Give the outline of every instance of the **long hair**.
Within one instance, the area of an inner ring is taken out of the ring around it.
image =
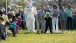
[[[53,9],[55,6],[57,10],[57,5],[53,5]]]
[[[71,5],[69,4],[66,6],[69,8],[71,8]]]

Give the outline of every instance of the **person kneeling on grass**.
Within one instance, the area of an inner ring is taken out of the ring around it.
[[[10,24],[10,28],[12,32],[14,37],[16,37],[16,27],[20,27],[16,25],[17,21],[17,19],[16,19]]]
[[[52,31],[50,25],[51,25],[50,22],[51,20],[51,16],[50,18],[48,13],[45,18],[46,24],[45,32],[44,32],[45,34],[49,26],[50,33],[52,33]]]
[[[25,22],[25,20],[22,20],[20,16],[18,16],[18,20],[16,24],[18,26],[20,26],[21,22]],[[19,29],[19,27],[16,27],[16,32],[18,35]]]

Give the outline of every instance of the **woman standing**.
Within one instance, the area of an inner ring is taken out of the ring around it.
[[[65,10],[67,14],[67,22],[68,30],[72,30],[71,31],[73,30],[73,25],[72,18],[72,14],[74,10],[72,9],[70,5],[67,5],[67,9]]]
[[[53,5],[53,8],[51,12],[52,14],[51,19],[52,17],[52,24],[53,32],[58,32],[58,22],[59,10],[58,10],[56,5]],[[55,28],[56,25],[56,30]]]

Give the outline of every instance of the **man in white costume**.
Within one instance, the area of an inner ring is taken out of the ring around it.
[[[25,14],[27,14],[26,23],[27,28],[28,32],[35,32],[35,29],[34,31],[35,27],[35,17],[34,16],[37,12],[36,13],[36,8],[32,6],[32,2],[27,2],[27,5],[25,9]]]

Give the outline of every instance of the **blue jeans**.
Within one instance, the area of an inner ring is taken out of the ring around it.
[[[67,24],[68,30],[73,30],[73,22],[72,17],[67,17]]]

